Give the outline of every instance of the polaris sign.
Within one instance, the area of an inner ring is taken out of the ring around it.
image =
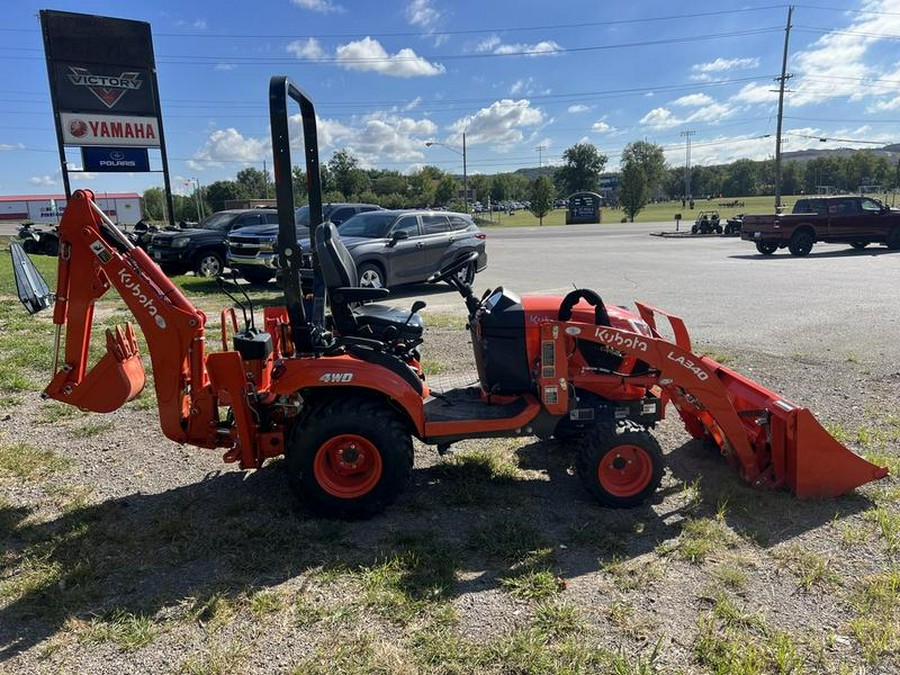
[[[146,148],[110,148],[84,147],[81,149],[83,167],[85,171],[104,172],[146,172],[150,171],[148,151]]]

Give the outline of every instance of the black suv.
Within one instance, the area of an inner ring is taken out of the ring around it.
[[[180,274],[192,269],[199,276],[210,278],[220,275],[225,266],[226,256],[226,235],[234,229],[271,224],[277,229],[277,209],[242,209],[216,212],[203,220],[195,227],[173,231],[165,230],[154,234],[148,247],[148,253],[163,269],[167,274]]]
[[[227,238],[227,265],[252,283],[265,283],[275,277],[277,269],[277,256],[275,250],[278,234],[278,225],[257,225],[232,231]],[[337,226],[358,213],[382,209],[379,205],[360,203],[330,203],[323,206],[323,218]],[[295,221],[299,238],[308,237],[309,219],[309,206],[302,206],[295,210]]]
[[[337,228],[343,242],[356,263],[360,286],[387,287],[424,281],[435,272],[475,250],[479,253],[478,259],[459,272],[460,278],[468,283],[472,282],[476,273],[487,267],[486,236],[473,222],[470,216],[460,213],[424,211],[382,210],[355,215]],[[303,251],[304,277],[311,277],[310,242],[306,239],[299,242]]]

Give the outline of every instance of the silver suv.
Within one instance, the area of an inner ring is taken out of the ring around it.
[[[275,249],[278,236],[278,224],[270,225],[263,225],[233,230],[227,238],[227,265],[252,283],[266,283],[275,277],[277,269],[277,255]],[[358,213],[382,209],[379,205],[359,203],[332,203],[323,206],[323,219],[339,225]],[[308,237],[309,219],[309,206],[303,206],[295,210],[295,220],[298,238]]]

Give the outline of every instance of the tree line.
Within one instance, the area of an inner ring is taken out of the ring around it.
[[[684,167],[667,165],[662,146],[645,141],[635,141],[624,147],[618,172],[607,172],[608,157],[590,143],[579,143],[565,149],[561,166],[545,168],[531,179],[522,171],[468,176],[470,202],[530,201],[532,214],[541,219],[553,208],[554,201],[580,191],[604,192],[606,198],[621,207],[627,218],[633,219],[651,199],[675,199],[705,196],[732,197],[775,194],[775,160],[758,161],[743,159],[720,165],[691,167],[690,194],[685,195]],[[324,203],[347,201],[373,203],[389,208],[423,208],[442,206],[463,212],[462,177],[428,165],[406,175],[394,170],[362,168],[358,159],[346,150],[339,150],[319,169]],[[803,162],[794,160],[782,163],[781,194],[814,194],[825,189],[837,192],[856,192],[861,185],[897,186],[900,181],[900,163],[894,164],[885,156],[869,151],[858,151],[845,155],[830,155]],[[234,180],[219,180],[200,188],[200,194],[174,195],[175,220],[196,219],[198,197],[207,213],[224,209],[226,201],[275,198],[274,183],[269,173],[250,167],[240,170]],[[154,220],[165,219],[164,191],[153,187],[144,193],[144,217]],[[294,166],[292,173],[295,203],[300,206],[308,201],[305,170]]]

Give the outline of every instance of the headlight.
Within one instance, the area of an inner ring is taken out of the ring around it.
[[[277,242],[277,236],[274,236],[260,240],[259,250],[262,252],[273,252],[275,245]]]
[[[179,238],[174,238],[171,243],[173,248],[183,248],[187,246],[189,242],[189,238],[185,237]]]

